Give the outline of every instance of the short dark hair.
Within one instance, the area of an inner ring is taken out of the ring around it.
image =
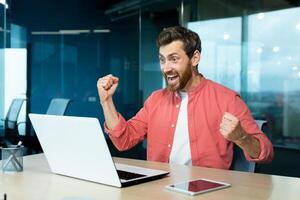
[[[171,43],[172,42],[177,40],[182,41],[184,46],[184,50],[189,58],[192,58],[193,54],[197,50],[201,53],[202,48],[201,47],[201,42],[200,38],[198,34],[186,28],[179,26],[175,26],[173,27],[165,28],[159,35],[157,39],[157,44],[158,48],[159,48],[166,45]]]

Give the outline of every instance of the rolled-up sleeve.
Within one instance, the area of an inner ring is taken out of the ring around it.
[[[272,144],[268,138],[263,133],[261,134],[257,134],[253,136],[257,139],[259,139],[258,140],[260,144],[260,150],[261,150],[260,154],[258,158],[254,158],[250,157],[247,153],[244,152],[244,154],[247,160],[252,161],[259,163],[269,163],[272,161],[273,157],[273,148]]]
[[[111,129],[108,128],[106,123],[104,123],[104,129],[107,134],[112,137],[120,137],[125,130],[126,128],[126,121],[123,116],[119,113],[118,114],[119,121],[118,123],[115,127],[115,128],[111,130]]]
[[[228,103],[228,108],[233,114],[239,118],[241,125],[246,132],[254,137],[259,141],[260,145],[260,154],[258,158],[253,158],[244,151],[245,156],[247,160],[256,162],[261,163],[268,163],[272,161],[273,157],[273,146],[271,142],[266,135],[262,132],[253,118],[251,112],[243,100],[237,95],[236,95],[233,100],[229,105]]]
[[[148,124],[148,111],[150,106],[149,104],[151,97],[151,95],[145,102],[144,106],[143,106],[140,110],[134,117],[127,121],[124,118],[119,112],[118,115],[119,120],[118,124],[112,130],[107,127],[106,123],[104,123],[104,129],[118,150],[123,151],[127,150],[133,147],[138,143],[143,140],[146,134],[147,134]]]

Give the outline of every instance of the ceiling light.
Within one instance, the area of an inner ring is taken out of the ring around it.
[[[298,67],[297,66],[293,66],[292,69],[293,71],[297,71],[298,69]]]
[[[57,31],[32,31],[31,34],[34,35],[61,35],[61,33]]]
[[[108,33],[112,31],[109,29],[96,29],[92,31],[95,33]]]
[[[256,52],[259,54],[261,54],[263,52],[262,48],[257,48]]]
[[[300,24],[299,22],[296,26],[296,28],[299,32],[300,30]]]
[[[61,30],[57,31],[32,31],[31,34],[34,35],[77,35],[83,33],[90,33],[90,30]]]
[[[230,37],[230,35],[228,34],[224,34],[223,37],[224,40],[228,40]]]
[[[273,48],[273,52],[275,52],[275,53],[279,51],[281,49],[277,46],[274,46]]]
[[[75,34],[86,33],[90,33],[90,30],[59,30],[60,33],[65,34]]]
[[[263,19],[265,15],[263,14],[265,13],[258,13],[257,16],[258,19],[261,20]]]

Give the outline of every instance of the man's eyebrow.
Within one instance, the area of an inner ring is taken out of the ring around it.
[[[168,55],[166,56],[169,57],[170,57],[178,55],[178,53],[172,53]]]
[[[179,54],[175,52],[174,53],[168,54],[166,57],[171,57]],[[159,56],[164,57],[166,56],[163,55],[159,53]]]

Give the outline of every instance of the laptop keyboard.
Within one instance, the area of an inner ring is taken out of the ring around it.
[[[120,170],[117,170],[118,175],[120,179],[129,180],[142,177],[146,176],[146,175],[134,173]]]

